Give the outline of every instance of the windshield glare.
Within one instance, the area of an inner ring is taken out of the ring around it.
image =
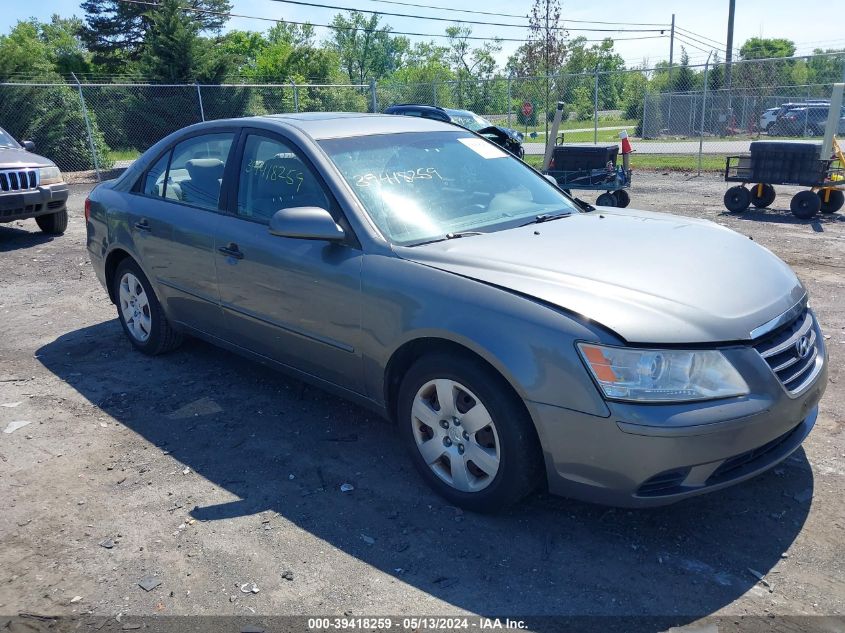
[[[522,224],[538,215],[577,212],[577,208],[563,193],[530,168],[495,145],[469,133],[446,131],[438,132],[389,134],[324,140],[319,142],[356,194],[366,211],[385,236],[393,243],[407,245],[440,239],[451,233],[498,230]]]
[[[7,133],[4,129],[0,128],[0,147],[13,148],[18,148],[19,146],[12,136]]]

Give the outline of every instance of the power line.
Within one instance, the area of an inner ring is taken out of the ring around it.
[[[343,27],[335,25],[293,21],[234,13],[187,7],[180,7],[181,10],[197,13],[216,15],[224,17],[250,19],[268,22],[293,24],[301,26],[310,26],[345,31],[372,31],[363,27]],[[506,42],[528,43],[532,40],[525,39],[497,37],[493,38],[467,35],[463,39],[482,41],[496,40]],[[450,38],[445,34],[437,34],[399,31],[389,30],[390,34],[430,38]],[[130,4],[160,8],[158,3],[141,0],[116,0],[125,4]],[[666,37],[663,35],[615,38],[614,41],[622,41],[656,39]],[[586,42],[602,42],[604,39],[585,39]]]
[[[359,9],[299,0],[271,0],[279,3],[318,8],[345,11],[357,11],[363,13],[396,17],[473,25],[491,26],[527,29],[529,25],[467,20],[434,16],[422,16],[404,13],[400,13]],[[551,30],[567,31],[614,32],[658,32],[662,33],[667,29],[627,29],[593,28],[579,27],[571,28],[559,26],[547,27]]]
[[[690,37],[697,40],[705,40],[700,43],[717,46],[723,49],[727,47],[725,43],[691,31],[676,25],[676,30],[680,31]]]
[[[493,16],[500,17],[528,18],[525,14],[517,14],[490,12],[485,11],[462,9],[433,5],[421,4],[396,0],[369,0],[370,2],[430,9],[439,10],[450,12]],[[624,25],[622,26],[669,26],[662,23],[613,22],[607,21],[581,20],[568,19],[564,22],[591,24]]]
[[[713,50],[715,50],[715,46],[710,49],[706,49],[702,48],[695,44],[689,41],[684,39],[679,33],[676,33],[676,38],[680,40],[685,45],[700,51],[704,53],[709,53]]]

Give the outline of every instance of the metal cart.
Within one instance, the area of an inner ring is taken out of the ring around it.
[[[603,169],[557,170],[552,162],[545,173],[554,177],[560,187],[570,194],[572,189],[585,190],[604,191],[596,199],[597,206],[620,207],[627,207],[630,202],[630,196],[626,190],[631,186],[631,171],[615,165],[610,162]],[[554,150],[565,149],[565,146]]]
[[[819,213],[834,213],[845,205],[845,155],[835,137],[833,143],[833,157],[829,159],[818,159],[818,146],[807,143],[795,143],[792,147],[807,146],[799,149],[805,156],[790,160],[788,155],[781,156],[775,166],[765,155],[755,156],[753,143],[752,153],[727,157],[724,175],[725,181],[742,183],[728,189],[724,197],[725,208],[734,213],[744,212],[751,204],[760,210],[772,205],[776,196],[774,184],[810,187],[794,195],[789,208],[797,218],[808,219]],[[749,188],[748,183],[756,183]],[[815,147],[816,154],[810,151]]]

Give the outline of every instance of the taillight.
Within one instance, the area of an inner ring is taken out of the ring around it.
[[[549,163],[548,168],[550,170],[555,168],[555,163],[554,158],[551,158]]]
[[[91,204],[90,199],[86,197],[85,201],[84,202],[84,213],[85,221],[88,222],[90,218],[90,214]]]

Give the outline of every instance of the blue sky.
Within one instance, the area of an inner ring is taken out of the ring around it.
[[[814,48],[845,48],[845,31],[840,20],[824,20],[819,17],[830,13],[830,1],[804,0],[797,12],[795,0],[738,0],[734,43],[737,48],[750,36],[788,37],[798,44],[798,53],[809,53]],[[568,19],[659,23],[668,24],[674,11],[678,27],[721,43],[725,42],[728,0],[667,1],[661,0],[578,2],[563,0],[563,16]],[[283,4],[272,0],[232,0],[233,12],[276,19],[329,23],[335,11]],[[42,0],[36,3],[6,2],[0,17],[0,32],[6,33],[16,21],[32,17],[47,19],[53,14],[82,16],[78,0]],[[644,58],[652,63],[668,57],[669,42],[667,38],[617,42],[616,49],[630,65],[641,63]],[[444,0],[414,0],[419,3],[515,14],[528,13],[532,4],[530,0],[470,0],[457,4]],[[346,7],[423,15],[445,15],[441,12],[386,4],[371,0],[326,0],[322,3]],[[441,34],[448,24],[407,18],[384,17],[395,30]],[[472,34],[483,37],[504,36],[524,38],[525,30],[475,25]],[[237,18],[229,22],[228,28],[263,30],[270,25],[266,22]],[[517,19],[454,13],[453,18],[500,22],[519,22]],[[686,47],[693,63],[703,62],[708,53],[692,47],[707,48],[698,43],[690,41]],[[502,63],[518,44],[506,43],[500,57]],[[589,38],[602,37],[603,33],[582,33],[572,30],[570,35],[583,34]],[[656,35],[652,33],[618,33],[616,37]],[[328,29],[318,29],[319,37],[326,37]],[[601,26],[569,23],[572,28],[583,26]],[[676,43],[676,60],[680,48]],[[720,53],[724,58],[724,45]]]

